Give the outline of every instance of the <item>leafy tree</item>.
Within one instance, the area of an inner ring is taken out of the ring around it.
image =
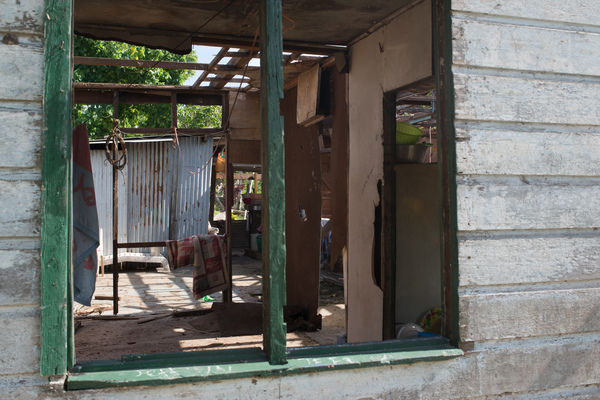
[[[100,66],[89,65],[77,65],[74,70],[74,82],[91,82],[147,84],[181,85],[194,71],[186,70],[142,69],[130,67]],[[164,50],[156,50],[119,42],[107,41],[97,41],[76,35],[74,47],[74,56],[115,58],[164,61],[196,62],[197,58],[194,52],[187,55],[176,55]],[[128,127],[167,128],[171,127],[170,104],[154,104],[126,105],[120,104],[119,109],[120,127]],[[86,123],[91,138],[101,138],[109,134],[112,130],[112,105],[108,104],[76,104],[73,111],[74,124]],[[219,127],[221,122],[221,108],[217,106],[194,106],[178,105],[178,126],[183,128],[200,127]]]

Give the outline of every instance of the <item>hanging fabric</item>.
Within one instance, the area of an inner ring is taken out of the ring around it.
[[[73,134],[73,193],[72,197],[73,209],[73,274],[74,296],[75,301],[86,306],[90,306],[95,289],[97,270],[97,248],[99,244],[99,228],[89,146],[88,132],[85,123],[75,127]]]

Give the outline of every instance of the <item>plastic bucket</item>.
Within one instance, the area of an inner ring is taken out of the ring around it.
[[[414,144],[418,142],[423,133],[420,129],[408,124],[397,122],[396,125],[396,144]]]

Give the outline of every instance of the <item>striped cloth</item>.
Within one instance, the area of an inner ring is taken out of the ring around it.
[[[229,274],[227,270],[226,255],[226,246],[225,237],[221,235],[198,235],[175,241],[166,241],[170,267],[172,270],[190,265],[194,265],[193,284],[193,289],[194,299],[198,300],[207,295],[230,288]]]

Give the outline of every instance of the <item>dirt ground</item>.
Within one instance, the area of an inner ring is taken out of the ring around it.
[[[221,348],[262,347],[262,335],[251,335],[224,337],[219,334],[216,312],[204,315],[180,316],[172,314],[188,310],[210,310],[213,303],[209,301],[198,301],[193,299],[191,288],[193,267],[185,267],[172,272],[162,268],[132,269],[122,270],[119,275],[119,316],[113,314],[112,300],[92,300],[92,307],[75,306],[75,325],[81,324],[75,335],[76,361],[118,359],[123,355],[187,351]],[[336,344],[338,335],[345,333],[345,316],[343,290],[340,277],[323,270],[321,285],[320,307],[318,311],[323,317],[322,329],[315,332],[295,331],[287,334],[288,347],[297,347]],[[261,281],[262,263],[249,257],[233,256],[233,300],[237,303],[260,303],[262,295]],[[98,275],[95,296],[112,296],[112,272],[106,272],[104,276]],[[221,292],[211,295],[216,303],[221,301]]]

